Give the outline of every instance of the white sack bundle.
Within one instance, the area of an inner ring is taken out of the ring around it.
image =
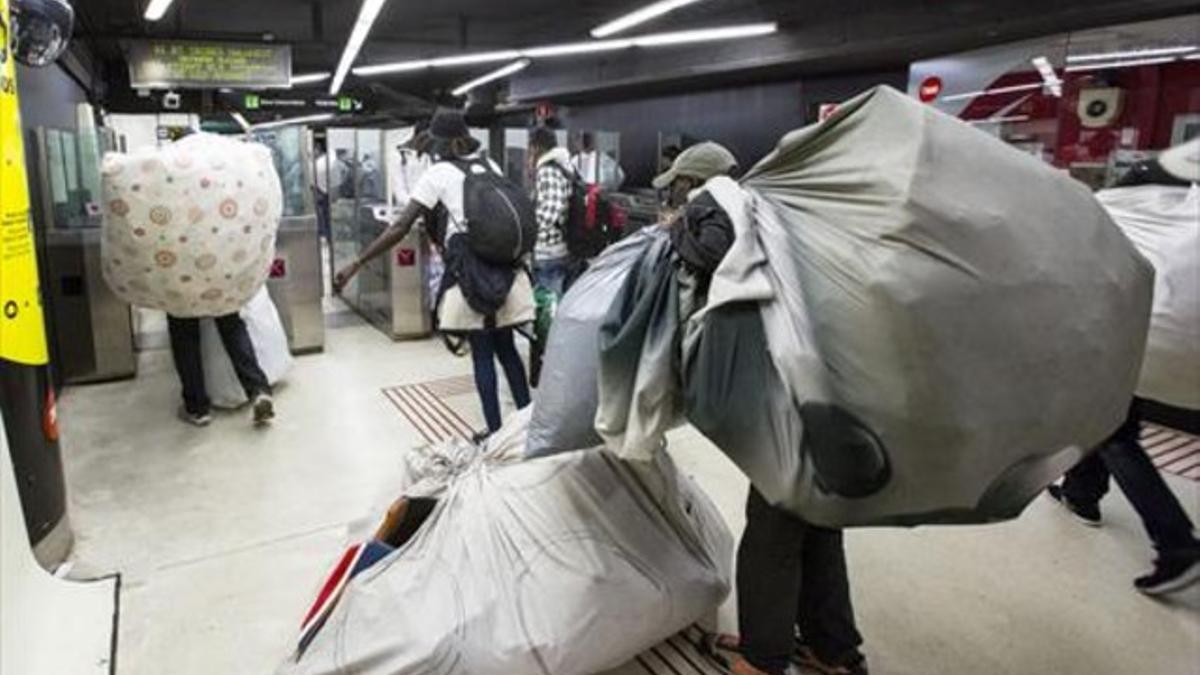
[[[161,309],[177,317],[218,316],[235,312],[248,302],[267,279],[282,206],[281,185],[267,147],[212,134],[196,134],[161,148],[149,148],[130,154],[109,153],[102,165],[104,202],[102,256],[104,277],[115,293],[130,304]]]
[[[1200,410],[1200,186],[1176,187],[1146,185],[1105,190],[1096,195],[1118,225],[1155,268],[1154,297],[1148,339],[1137,390],[1138,396],[1179,407]]]
[[[430,675],[589,675],[616,667],[714,611],[729,592],[733,537],[712,502],[660,452],[651,463],[625,463],[601,447],[536,459],[522,457],[531,413],[527,408],[511,417],[482,450],[460,440],[414,452],[409,458],[411,484],[404,492],[407,497],[436,497],[437,505],[408,542],[351,580],[327,621],[298,662],[290,660],[278,671],[282,675]]]
[[[293,359],[289,350],[286,332],[265,284],[239,313],[245,325],[259,365],[271,385],[277,384],[292,366]],[[249,401],[239,380],[231,360],[222,343],[215,321],[203,318],[200,323],[200,340],[205,383],[212,405],[228,409],[237,408]]]

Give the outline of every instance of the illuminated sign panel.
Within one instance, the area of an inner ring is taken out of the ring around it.
[[[150,89],[175,88],[258,88],[289,87],[291,78],[291,46],[271,44],[149,40],[129,42],[127,54],[132,87]]]

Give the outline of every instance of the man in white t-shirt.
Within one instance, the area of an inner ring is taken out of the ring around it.
[[[585,132],[581,135],[580,144],[580,152],[574,155],[571,159],[572,164],[585,183],[591,185],[599,185],[604,191],[613,191],[618,190],[625,180],[624,171],[616,160],[606,153],[599,151],[595,146],[594,135],[590,132]]]
[[[338,294],[366,262],[388,251],[405,237],[419,219],[424,218],[437,246],[443,250],[456,248],[452,240],[467,233],[464,203],[465,170],[479,173],[490,171],[503,176],[501,169],[479,149],[479,143],[471,137],[462,112],[442,109],[435,114],[429,127],[430,149],[436,160],[422,175],[412,189],[410,199],[394,223],[362,252],[360,257],[335,274],[334,291]],[[534,320],[532,284],[523,269],[515,272],[505,301],[494,314],[487,316],[471,309],[458,282],[448,264],[447,277],[438,311],[439,331],[464,337],[470,344],[474,365],[476,385],[490,434],[500,428],[501,420],[494,358],[503,366],[516,405],[519,409],[529,404],[530,396],[524,366],[514,344],[514,327]]]

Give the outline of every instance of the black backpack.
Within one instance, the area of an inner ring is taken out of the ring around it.
[[[571,184],[566,220],[563,226],[564,239],[569,253],[573,258],[587,260],[595,257],[609,245],[620,238],[623,222],[621,210],[614,206],[598,185],[589,185],[583,182],[579,175],[555,163],[554,167],[560,171]]]
[[[524,191],[512,181],[492,169],[485,160],[460,160],[453,162],[465,175],[463,190],[463,205],[468,242],[473,253],[482,260],[499,265],[513,265],[532,252],[537,239],[537,223],[533,205]],[[473,166],[483,166],[483,172],[471,171]]]

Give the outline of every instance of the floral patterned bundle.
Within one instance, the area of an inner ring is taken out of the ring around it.
[[[104,277],[115,293],[130,304],[160,309],[179,317],[221,316],[240,310],[264,284],[272,261],[282,205],[281,186],[268,147],[212,134],[194,134],[172,144],[128,154],[109,153],[102,162],[104,210],[102,257]]]

